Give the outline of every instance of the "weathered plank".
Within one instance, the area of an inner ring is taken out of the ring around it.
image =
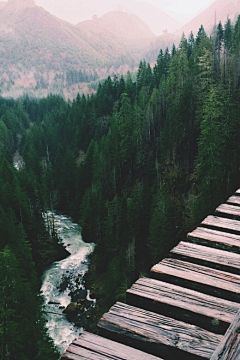
[[[178,286],[153,279],[145,278],[140,278],[127,292],[127,303],[130,305],[137,306],[146,310],[153,311],[163,315],[175,318],[175,319],[196,325],[213,332],[224,334],[240,309],[240,304],[221,299]]]
[[[151,312],[121,303],[116,303],[108,313],[104,314],[98,324],[101,333],[115,340],[122,341],[128,345],[132,345],[148,352],[150,352],[154,355],[163,357],[165,360],[180,359],[190,360],[201,359],[209,359],[216,347],[222,339],[221,335],[214,334],[193,325],[188,324]]]
[[[64,353],[60,359],[61,360],[102,360],[111,359],[113,358],[108,358],[105,356],[101,354],[97,354],[93,352],[92,351],[77,347],[73,345],[70,345],[68,350]]]
[[[240,311],[237,316],[230,326],[223,339],[212,355],[211,360],[239,360],[240,358]]]
[[[236,205],[240,205],[240,197],[238,196],[232,196],[228,198],[227,203],[233,204]]]
[[[240,221],[236,220],[229,219],[211,215],[202,221],[201,225],[211,227],[213,227],[217,229],[222,229],[226,230],[226,228],[229,232],[236,233],[240,234]]]
[[[109,359],[126,360],[161,360],[160,358],[122,344],[94,334],[89,333],[84,331],[82,335],[70,345],[64,355],[62,355],[61,360],[67,359],[72,360],[105,360]]]
[[[240,235],[214,230],[202,227],[197,228],[187,235],[188,241],[208,246],[237,253],[240,253]]]
[[[207,266],[224,271],[231,272],[236,274],[240,274],[240,254],[236,254],[231,252],[226,251],[212,248],[196,244],[189,243],[187,242],[181,241],[178,245],[171,250],[170,255],[172,257],[177,258],[181,260],[192,262],[197,264]]]
[[[215,212],[222,215],[229,217],[240,218],[240,206],[236,206],[228,204],[223,204],[216,208]]]
[[[153,277],[162,281],[169,282],[174,284],[192,289],[211,295],[223,298],[227,300],[239,302],[240,300],[240,275],[233,274],[214,269],[175,259],[165,259],[151,268],[151,273]]]

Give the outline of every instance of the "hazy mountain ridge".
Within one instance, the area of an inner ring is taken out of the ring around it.
[[[115,73],[122,74],[135,69],[143,58],[152,64],[156,59],[160,49],[171,48],[173,43],[178,44],[178,37],[167,32],[163,35],[158,37],[154,35],[149,27],[136,15],[121,11],[112,11],[100,17],[95,17],[91,20],[81,22],[76,25],[71,24],[52,15],[42,7],[36,5],[33,0],[10,0],[6,2],[0,2],[0,90],[3,95],[9,95],[18,96],[25,92],[37,91],[38,96],[46,95],[50,92],[63,94],[67,97],[75,96],[77,92],[89,92],[88,83]],[[178,36],[184,33],[187,37],[192,29],[196,33],[202,23],[207,31],[214,24],[216,11],[216,21],[222,20],[224,24],[228,14],[233,19],[240,10],[240,0],[229,0],[223,3],[221,0],[217,0],[179,31]]]
[[[145,1],[127,0],[113,0],[109,1],[89,0],[71,0],[71,7],[66,7],[65,0],[58,0],[58,6],[56,7],[54,0],[48,0],[47,5],[45,0],[36,0],[38,5],[45,6],[47,10],[59,17],[72,23],[76,24],[83,21],[92,19],[93,15],[102,16],[107,12],[119,10],[130,14],[134,14],[140,18],[156,35],[162,35],[163,30],[167,29],[169,33],[175,31],[180,27],[179,21],[175,18],[161,9],[161,5],[153,4]]]
[[[215,23],[218,24],[220,20],[224,24],[228,17],[234,21],[240,13],[240,0],[216,0],[207,8],[186,24],[179,30],[178,34],[180,35],[184,32],[187,37],[191,31],[196,35],[200,26],[203,25],[206,32],[210,33]]]
[[[6,60],[11,63],[21,60],[23,64],[30,59],[35,66],[47,65],[51,56],[51,66],[54,70],[59,68],[62,60],[79,64],[79,60],[71,54],[71,51],[83,57],[88,56],[90,62],[93,55],[98,61],[101,55],[94,52],[92,55],[93,49],[81,37],[77,28],[74,26],[58,19],[40,7],[36,6],[29,0],[24,0],[20,7],[16,6],[18,0],[12,0],[5,5],[0,14],[0,38],[3,43],[7,43],[10,48],[9,57],[5,58],[1,56],[2,61]]]
[[[89,31],[95,34],[96,33],[107,34],[112,36],[116,36],[120,38],[129,39],[137,39],[152,38],[155,36],[148,27],[144,24],[140,18],[133,14],[129,14],[125,12],[116,11],[112,11],[107,13],[100,18],[96,17],[91,20],[84,21],[77,24],[77,27],[80,29]],[[134,22],[134,28],[132,25]]]
[[[84,82],[88,83],[88,76],[99,79],[115,73],[125,73],[129,70],[134,70],[146,55],[149,61],[154,61],[159,51],[156,47],[156,43],[172,46],[173,40],[165,36],[158,39],[144,23],[136,15],[118,11],[114,11],[106,14],[102,17],[74,25],[59,19],[48,12],[42,7],[35,5],[34,0],[10,0],[3,4],[0,13],[0,87],[2,95],[9,95],[18,96],[25,92],[37,91],[39,96],[45,95],[49,92],[55,92],[69,96],[83,90],[89,92],[88,88]]]
[[[3,94],[13,88],[47,88],[52,84],[62,86],[67,85],[65,81],[65,74],[69,69],[82,70],[88,73],[96,70],[98,74],[107,75],[107,69],[117,70],[119,66],[127,66],[126,70],[139,62],[143,54],[150,45],[151,41],[155,37],[145,25],[136,16],[119,12],[113,14],[115,18],[111,20],[111,14],[104,17],[110,21],[114,22],[116,27],[114,37],[106,31],[104,35],[96,32],[91,33],[88,29],[81,26],[75,26],[53,16],[41,7],[37,6],[30,0],[9,0],[0,10],[0,58],[1,90]],[[131,25],[127,31],[137,35],[143,40],[136,43],[136,38],[127,40],[120,34],[117,38],[117,28],[125,28],[127,16]],[[106,20],[101,20],[102,25]]]
[[[148,28],[139,18],[134,15],[118,11],[114,11],[106,14],[100,18],[96,18],[92,20],[82,22],[77,25],[77,27],[81,33],[82,38],[95,49],[110,58],[113,66],[115,61],[120,65],[122,65],[123,58],[127,56],[129,62],[134,62],[134,57],[136,57],[139,61],[143,55],[144,51],[148,48],[155,37],[153,33]]]
[[[148,25],[152,32],[158,35],[162,35],[164,31],[165,32],[171,33],[173,32],[177,29],[181,27],[180,23],[176,19],[165,12],[161,10],[155,6],[149,3],[143,2],[138,2],[134,13],[143,21]]]

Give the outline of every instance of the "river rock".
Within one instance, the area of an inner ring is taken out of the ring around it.
[[[77,312],[78,308],[78,304],[74,302],[71,302],[63,311],[63,313],[68,315],[72,315]]]
[[[87,295],[87,290],[83,289],[78,289],[70,293],[71,299],[72,297],[73,302],[81,302],[81,300],[86,299]]]

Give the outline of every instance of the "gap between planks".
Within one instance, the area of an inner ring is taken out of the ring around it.
[[[222,335],[214,334],[191,324],[189,324],[148,311],[124,304],[120,303],[116,303],[100,320],[98,324],[101,334],[115,340],[122,341],[128,345],[136,346],[142,350],[149,352],[157,356],[162,356],[165,360],[180,359],[194,360],[201,359],[210,359],[213,352],[222,339]]]
[[[236,274],[240,274],[240,254],[233,253],[231,252],[218,249],[214,249],[210,247],[204,246],[183,241],[182,240],[179,244],[170,251],[170,256],[182,260],[197,263],[195,264],[203,265],[219,269],[220,270],[231,272]]]
[[[196,229],[186,235],[189,242],[197,243],[200,244],[215,248],[237,253],[240,253],[240,235],[230,233],[217,230],[210,229],[202,227],[197,227]]]
[[[127,291],[127,303],[130,305],[137,306],[146,310],[152,311],[175,318],[175,319],[199,326],[213,332],[224,334],[227,328],[240,309],[240,304],[211,296],[206,294],[172,284],[149,278],[141,278],[128,290]]]
[[[227,300],[238,302],[240,301],[240,275],[233,274],[215,269],[175,259],[167,258],[152,267],[151,272],[152,277],[165,282],[169,282],[181,286],[202,292],[211,295],[223,298]]]

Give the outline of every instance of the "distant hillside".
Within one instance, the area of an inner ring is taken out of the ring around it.
[[[80,22],[77,26],[82,30],[89,31],[95,34],[100,33],[106,35],[106,34],[120,38],[129,39],[134,39],[134,40],[142,38],[142,39],[147,38],[147,39],[155,37],[150,30],[142,21],[139,17],[135,16],[135,15],[120,11],[111,11],[99,18],[96,15],[92,20]]]
[[[136,69],[140,61],[144,58],[150,62],[154,62],[161,48],[172,47],[173,42],[177,43],[178,39],[174,36],[167,33],[159,37],[155,36],[149,28],[138,16],[121,11],[112,11],[99,18],[95,17],[91,20],[82,22],[77,25],[73,25],[52,15],[41,7],[36,5],[33,0],[10,0],[6,3],[0,1],[0,90],[2,95],[18,97],[25,92],[38,96],[43,96],[50,92],[59,94],[69,97],[75,96],[78,92],[90,92],[89,83],[114,74],[123,74]]]
[[[112,11],[99,18],[95,17],[91,20],[80,22],[77,26],[83,33],[89,44],[94,40],[95,43],[98,38],[101,47],[103,46],[102,50],[109,48],[110,52],[112,52],[112,47],[122,49],[118,51],[122,54],[127,54],[128,62],[132,57],[131,53],[136,55],[133,55],[139,59],[145,59],[149,62],[155,62],[159,53],[160,49],[165,49],[167,46],[170,50],[173,44],[173,43],[178,44],[179,38],[178,36],[172,34],[166,33],[160,36],[154,36],[150,29],[135,15],[120,11]],[[123,59],[123,55],[121,55],[121,62]],[[132,58],[132,65],[135,62]]]
[[[160,49],[164,50],[163,51],[167,48],[171,51],[173,45],[178,46],[180,38],[179,36],[173,34],[167,33],[162,35],[155,38],[151,43],[151,45],[149,49],[144,53],[143,57],[146,61],[150,63],[155,62],[159,54]]]
[[[127,65],[128,62],[134,63],[138,62],[142,58],[143,54],[155,38],[154,34],[149,29],[137,16],[119,11],[112,11],[99,18],[96,17],[91,20],[82,22],[76,26],[81,34],[81,38],[84,38],[86,42],[103,54],[103,55],[108,57],[112,65],[122,66],[124,57]]]
[[[136,15],[145,23],[146,23],[150,30],[157,35],[162,35],[163,31],[167,29],[168,32],[173,32],[180,28],[180,24],[176,19],[169,15],[161,8],[161,4],[156,4],[156,6],[148,2],[132,0],[113,0],[109,1],[103,0],[102,1],[96,0],[71,0],[70,5],[67,9],[65,0],[58,0],[58,6],[56,6],[56,0],[48,0],[47,3],[43,0],[36,0],[37,4],[46,8],[50,12],[58,17],[73,23],[76,24],[82,21],[89,20],[95,15],[99,17],[110,11],[121,10]]]
[[[215,22],[215,20],[218,24],[220,20],[224,24],[228,17],[233,21],[240,13],[240,0],[216,0],[206,9],[185,25],[179,30],[179,34],[185,33],[186,36],[188,36],[192,30],[195,36],[196,35],[200,26],[203,25],[206,32],[210,33]]]
[[[146,2],[138,2],[136,7],[134,13],[148,25],[150,29],[154,34],[161,35],[165,32],[172,33],[174,32],[181,27],[180,22],[179,22],[171,16],[158,8],[158,7]]]
[[[25,92],[34,92],[39,96],[45,95],[49,92],[58,93],[68,96],[74,95],[78,92],[89,92],[88,83],[115,73],[121,74],[136,68],[144,56],[151,62],[155,61],[161,45],[172,47],[172,39],[167,36],[157,38],[151,31],[147,25],[135,15],[120,11],[111,11],[100,18],[96,18],[74,25],[55,17],[41,7],[37,6],[33,0],[10,0],[6,3],[2,3],[0,14],[0,90],[2,95],[18,96]]]
[[[50,66],[52,69],[57,70],[70,64],[79,64],[79,55],[84,59],[88,58],[90,65],[94,56],[96,61],[104,60],[100,54],[95,51],[79,36],[79,32],[75,27],[52,16],[42,8],[36,6],[29,0],[24,0],[20,3],[16,0],[10,0],[3,8],[0,14],[0,37],[2,44],[0,49],[1,63],[6,66],[10,64],[16,66],[20,65],[33,67]],[[86,60],[83,64],[86,65]]]

